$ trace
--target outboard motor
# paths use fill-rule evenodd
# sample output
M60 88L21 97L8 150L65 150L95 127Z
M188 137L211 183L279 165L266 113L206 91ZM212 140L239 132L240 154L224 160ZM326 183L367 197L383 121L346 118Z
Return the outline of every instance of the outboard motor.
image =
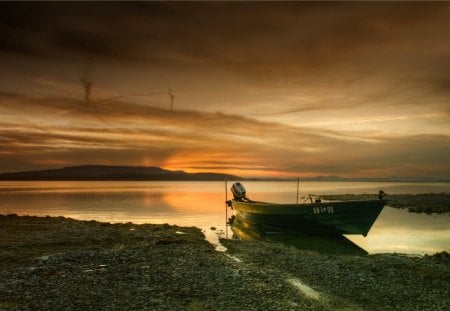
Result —
M235 200L242 200L246 198L246 191L243 185L239 182L235 183L234 183L231 188L231 193L232 191Z

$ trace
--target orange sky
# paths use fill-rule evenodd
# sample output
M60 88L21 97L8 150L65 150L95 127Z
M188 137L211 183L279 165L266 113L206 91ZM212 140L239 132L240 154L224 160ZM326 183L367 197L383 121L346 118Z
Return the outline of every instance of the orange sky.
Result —
M86 164L143 165L185 170L189 172L207 171L224 172L245 176L298 176L339 175L345 177L450 177L450 3L407 2L313 3L298 2L278 3L257 2L245 3L86 3L0 3L0 172L50 168ZM170 110L169 88L175 97L174 110Z

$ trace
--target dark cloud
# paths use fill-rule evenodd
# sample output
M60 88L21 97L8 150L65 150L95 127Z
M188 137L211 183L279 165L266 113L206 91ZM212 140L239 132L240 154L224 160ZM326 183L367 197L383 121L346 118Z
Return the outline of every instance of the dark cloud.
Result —
M434 85L446 85L449 76L442 71L442 61L448 60L450 51L448 32L450 25L450 6L446 3L403 2L399 3L307 3L303 2L285 3L164 3L160 2L134 3L12 3L2 4L1 37L0 50L66 60L74 57L82 60L89 57L97 61L132 61L168 67L213 66L251 78L253 82L269 87L279 86L310 87L325 83L331 88L344 88L349 81L361 89L361 81L372 75L382 75L386 78L385 87L403 79L432 81ZM409 89L416 89L416 84L408 81ZM438 50L425 48L431 44L438 46Z
M52 167L57 163L73 164L94 163L147 164L196 169L217 169L272 173L277 172L311 174L449 176L448 137L442 134L448 125L450 37L450 4L443 2L243 2L132 2L80 2L58 3L0 2L0 68L4 74L0 79L0 171L31 168ZM437 130L426 122L415 124L404 122L404 129L390 122L393 133L389 134L380 120L402 118L406 115L433 115L443 129ZM309 127L306 121L327 119L335 115L335 122L329 127ZM177 98L174 111L169 110L168 84ZM356 126L372 118L373 122L363 132ZM338 118L356 122L342 129ZM138 100L129 94L145 94L144 99Z
M121 58L132 55L141 55L143 49L152 56L173 51L203 58L208 56L212 59L239 63L239 59L256 65L260 61L279 63L279 55L289 56L289 61L306 64L318 59L348 57L365 46L377 47L380 43L389 44L401 34L415 35L417 31L423 32L429 30L424 24L435 23L435 17L445 18L449 8L446 3L338 3L183 3L96 3L12 3L2 4L2 35L8 39L2 40L4 48L14 52L22 39L22 48L34 52L35 38L39 37L48 45L60 49ZM433 36L445 38L445 32L437 32ZM259 55L254 63L250 58ZM430 39L419 37L419 41Z

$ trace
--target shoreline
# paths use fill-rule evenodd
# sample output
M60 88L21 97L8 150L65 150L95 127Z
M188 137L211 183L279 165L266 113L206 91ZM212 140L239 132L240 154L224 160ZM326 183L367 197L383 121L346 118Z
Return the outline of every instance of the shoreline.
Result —
M450 213L450 193L434 193L412 194L389 194L384 198L388 201L386 205L395 208L406 209L410 212L416 213L437 214L445 214ZM320 197L326 200L336 201L362 200L377 199L377 195L373 194L343 194L341 195L321 195Z
M113 224L94 221L81 221L60 217L48 217L0 215L0 278L0 310L34 309L45 310L57 309L76 310L82 309L165 310L332 310L345 308L355 310L383 310L400 309L443 310L450 308L450 283L450 255L445 252L417 257L394 254L385 254L358 256L321 254L310 251L304 251L278 243L221 240L227 251L218 253L198 228L148 224L138 225L131 223Z

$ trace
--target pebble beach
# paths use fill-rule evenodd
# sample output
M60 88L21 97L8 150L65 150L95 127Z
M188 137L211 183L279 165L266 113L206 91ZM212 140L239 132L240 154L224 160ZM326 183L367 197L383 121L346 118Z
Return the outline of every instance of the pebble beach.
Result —
M92 221L79 221L62 217L39 217L8 215L0 215L0 310L450 310L450 255L445 252L422 256L408 256L400 254L383 254L359 256L322 254L281 244L258 241L220 240L226 251L219 252L206 240L198 228L148 224L138 225L130 223L115 224Z

